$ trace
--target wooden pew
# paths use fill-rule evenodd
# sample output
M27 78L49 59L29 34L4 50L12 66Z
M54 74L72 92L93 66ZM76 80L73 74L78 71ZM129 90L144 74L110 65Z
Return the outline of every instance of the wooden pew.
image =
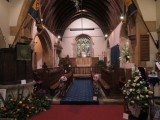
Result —
M60 78L64 73L63 69L58 68L54 69L53 68L51 69L39 69L34 71L34 80L37 81L41 81L39 80L43 81L42 86L41 84L42 89L45 89L49 91L52 91L50 92L55 94L56 89L60 88L59 87L59 80Z
M64 96L66 94L69 87L72 82L73 78L73 74L71 70L69 73L65 74L62 75L65 76L67 79L68 80L62 83L61 82L59 77L59 80L56 82L58 83L56 83L51 86L50 87L51 90L55 90L58 86L58 91L60 91L60 96ZM62 85L63 85L63 86L62 87Z
M131 79L132 74L131 76L132 72L132 71L133 70L129 69L120 68L119 71L119 76L118 74L119 78L119 81L120 87L123 87L124 84L127 83L128 80Z
M98 87L96 84L97 84L101 85L99 87L101 86L101 87L103 90L106 96L109 96L110 94L110 86L101 76L97 82L94 82L94 79L93 82L93 87ZM92 72L91 77L92 75L92 79L95 74L95 73ZM94 92L96 89L97 88L94 88ZM97 91L96 92L98 95Z
M106 96L109 96L110 94L110 86L105 80L101 79L99 81L102 88Z

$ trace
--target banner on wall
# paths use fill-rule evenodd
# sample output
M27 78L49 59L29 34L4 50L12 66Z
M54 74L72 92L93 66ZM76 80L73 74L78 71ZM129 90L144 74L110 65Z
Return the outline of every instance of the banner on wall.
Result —
M110 56L111 59L111 65L118 67L120 66L120 59L119 61L120 54L119 45L118 44L114 46L111 48L111 55L110 53L111 57Z
M133 1L134 0L125 0L125 8L126 16L128 17L134 14L137 10L137 8Z
M40 33L43 31L43 26L42 19L41 10L40 5L41 7L40 2L40 0L33 0L32 3L32 4L29 9L28 13L32 18L33 19L35 20L37 28L37 32Z

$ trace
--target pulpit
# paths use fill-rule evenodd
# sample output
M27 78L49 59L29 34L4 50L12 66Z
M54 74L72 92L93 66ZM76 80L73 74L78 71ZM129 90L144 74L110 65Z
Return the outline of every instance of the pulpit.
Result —
M21 80L26 79L27 81L27 82L32 79L32 60L27 61L23 60L17 60L17 54L18 54L16 50L16 48L3 48L1 49L0 50L0 64L1 62L0 69L0 84L15 84L19 83L20 85L21 81ZM23 57L23 55L28 54L25 51L24 47L22 51L21 50L21 55L22 53L24 54L19 56Z

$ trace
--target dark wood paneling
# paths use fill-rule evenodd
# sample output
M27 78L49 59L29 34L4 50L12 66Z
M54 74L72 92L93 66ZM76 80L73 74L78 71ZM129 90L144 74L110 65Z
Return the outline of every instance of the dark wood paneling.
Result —
M94 65L99 61L99 57L92 57L92 66L96 66Z
M92 65L90 66L95 66L95 64L99 61L99 57L92 57L91 59ZM77 66L76 63L76 58L70 58L70 62L71 60L72 67L76 67ZM106 58L105 57L105 59L106 59Z
M27 83L31 78L32 80L32 62L30 61L20 61L16 60L16 49L14 48L2 48L4 49L0 49L0 65L1 63L0 68L0 84L12 84L21 83L22 78L27 80Z
M141 35L140 38L140 60L143 61L149 61L150 59L150 50L149 39L149 35Z

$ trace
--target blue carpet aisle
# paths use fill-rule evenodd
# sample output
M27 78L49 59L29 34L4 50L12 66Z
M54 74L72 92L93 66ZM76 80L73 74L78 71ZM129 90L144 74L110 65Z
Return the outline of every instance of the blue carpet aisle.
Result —
M98 101L94 101L93 98L93 89L91 80L86 78L87 79L79 79L81 78L73 80L73 83L69 89L66 96L62 98L61 103L62 104L98 104Z

